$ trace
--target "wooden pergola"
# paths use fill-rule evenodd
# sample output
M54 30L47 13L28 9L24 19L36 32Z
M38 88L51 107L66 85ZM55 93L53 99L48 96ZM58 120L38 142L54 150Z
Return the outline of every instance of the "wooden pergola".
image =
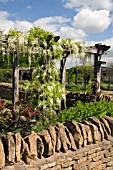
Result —
M98 87L96 87L96 91L94 92L100 92L100 87L101 73L101 66L102 64L106 64L106 62L102 61L101 60L102 55L106 55L110 52L108 51L110 48L110 46L104 45L103 46L100 42L99 44L95 44L95 48L89 48L91 49L87 48L87 52L94 55L94 82L97 84L94 84Z
M101 72L101 66L102 64L106 64L106 62L102 61L101 60L102 55L107 55L109 53L108 49L109 51L110 47L111 46L103 45L100 43L99 44L95 44L95 46L85 47L85 52L90 54L92 55L93 53L94 57L94 81L96 84L94 85L98 86L96 88L96 92L100 92L100 88ZM67 57L63 58L60 63L60 80L63 85L64 89L65 88L66 76L66 59L68 56L67 54Z
M97 93L98 92L100 91L100 82L101 64L105 64L105 62L101 61L101 56L104 55L108 54L110 46L99 44L95 44L95 46L85 47L85 52L91 54L95 55L94 56L94 81L98 83ZM12 92L12 103L15 104L19 99L19 67L18 65L19 61L18 63L20 53L19 48L19 46L17 46L16 50L14 52L13 69L13 78L12 87L13 85ZM65 90L66 73L66 60L69 55L68 50L65 58L64 56L63 58L60 62L60 81L63 85L63 86ZM7 45L7 41L8 37L7 36L0 39L0 41L1 41ZM57 36L58 39L61 37ZM80 49L82 48L80 47L79 47Z

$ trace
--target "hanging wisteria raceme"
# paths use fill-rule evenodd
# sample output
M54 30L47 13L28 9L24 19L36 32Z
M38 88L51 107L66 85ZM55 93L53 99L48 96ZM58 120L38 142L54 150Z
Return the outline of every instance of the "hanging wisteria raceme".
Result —
M15 30L10 30L8 34L6 35L5 36L2 32L0 35L0 53L2 54L3 58L7 56L13 55L14 58L14 54L18 51L19 52L19 56L17 57L22 57L27 56L27 59L30 67L32 63L33 62L37 61L35 66L35 70L33 72L33 77L31 82L26 81L24 85L25 90L27 91L31 91L32 93L31 101L36 104L38 108L42 111L47 109L54 110L52 111L61 109L61 101L64 100L65 102L65 95L62 86L59 82L59 70L56 66L54 60L62 60L64 56L65 57L66 57L70 54L78 54L79 52L79 47L80 43L76 43L74 42L70 39L63 39L59 41L60 37L59 36L55 36L51 33L43 30L35 27L31 29L26 33L25 34L19 31ZM85 53L84 52L83 48L81 48L81 54Z
M25 34L22 33L22 32L14 30L10 30L7 36L2 34L0 37L0 53L4 55L14 53L19 47L19 51L21 55L28 55L28 57L29 65L30 65L32 61L32 57L36 59L36 57L42 57L45 61L47 56L51 59L55 59L60 60L64 57L65 57L67 53L72 54L77 54L79 51L79 49L75 42L74 43L71 39L61 40L60 42L56 42L53 35L47 32L46 33L45 40L44 37L41 37L40 34L35 34L36 31L40 33L40 31L36 28L34 28L34 36L33 33L33 29L30 29L32 30ZM49 35L52 35L52 40L51 38L48 42L47 39ZM82 54L84 52L81 52L81 56ZM35 57L34 56L35 54Z

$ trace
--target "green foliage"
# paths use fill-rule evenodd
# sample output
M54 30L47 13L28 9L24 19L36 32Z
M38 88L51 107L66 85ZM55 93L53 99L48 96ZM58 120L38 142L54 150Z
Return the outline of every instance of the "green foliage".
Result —
M55 124L57 115L56 116L56 112L52 112L54 111L49 109L47 110L46 108L46 112L41 112L37 109L35 105L28 103L23 103L23 101L20 101L15 104L15 106L14 106L10 103L6 103L6 101L2 99L1 101L0 99L0 134L4 134L10 131L11 132L15 133L20 132L22 136L26 136L28 134L33 130L33 131L38 132L41 130L45 129L47 126Z
M52 35L50 36L53 37L53 34L50 32L44 30L38 27L35 27L31 28L28 32L28 37L29 43L33 41L34 39L35 41L37 37L37 41L39 41L40 43L43 42L41 43L46 42L48 41L48 36Z
M12 81L12 70L10 69L0 69L0 82L4 82L11 83Z
M85 89L84 85L72 85L74 84L70 85L72 84L67 84L66 87L66 91L73 92L91 92L92 90L91 84L89 84Z
M108 82L106 82L108 83L104 82L101 81L101 87L100 85L101 90L105 90L109 91L107 90L113 91L113 84L110 84L110 87Z
M10 29L8 33L8 35L15 38L16 37L20 37L18 36L22 35L22 32L17 30Z
M62 86L59 82L59 72L55 65L54 59L60 60L64 57L68 57L69 54L77 54L79 50L77 45L79 44L74 42L70 39L66 39L59 42L58 43L59 37L56 37L51 33L39 28L33 27L35 28L30 29L25 35L21 32L16 30L10 30L7 37L6 44L5 44L1 42L1 44L0 48L2 56L8 56L8 60L11 55L14 60L15 54L16 52L19 58L20 66L35 66L35 69L33 73L33 77L31 83L30 81L26 81L23 86L25 90L25 92L30 91L31 93L31 98L30 102L31 102L35 105L35 109L38 109L45 118L43 122L44 126L49 124L55 113L59 111L61 108L61 101L64 100L66 104L66 101L64 91L63 92ZM19 113L19 119L22 110L20 108ZM82 49L81 52L83 53ZM20 125L19 128L21 128ZM19 122L18 118L17 119Z
M11 55L5 55L7 54L3 55L0 55L0 68L3 69L11 69L12 68L13 58Z
M56 112L52 112L54 111L49 109L47 110L46 108L46 112L45 112L38 114L37 119L36 117L36 122L32 129L34 131L37 133L38 132L45 129L46 128L51 125L54 125L55 124L57 119L57 115Z
M60 59L60 61L63 57L67 57L68 54L74 53L78 53L78 48L76 44L71 41L71 39L62 40L61 42L58 42L59 36L57 40L56 41L56 37L51 33L35 27L31 29L30 30L26 36L28 41L27 47L29 52L29 62L30 66L32 62L32 58L34 55L35 59L35 62L37 59L37 65L38 65L35 69L33 73L33 77L31 82L27 82L25 85L25 90L30 90L32 94L31 97L31 102L35 104L39 110L45 113L48 109L51 112L53 112L61 109L61 101L64 100L65 102L65 97L63 89L62 91L62 86L59 82L59 71L55 65L54 59ZM30 50L35 50L33 56L30 52L32 51Z
M3 134L9 131L15 133L19 132L24 136L28 135L32 130L36 132L36 133L44 129L50 125L54 125L58 122L64 123L68 120L76 120L74 121L88 120L89 117L94 116L98 118L100 118L106 115L111 116L113 116L113 106L112 102L105 101L93 102L83 104L81 101L78 101L75 106L76 107L71 107L68 109L66 109L57 114L53 110L47 109L46 108L46 112L39 111L34 104L19 102L14 106L11 104L6 103L4 100L0 100L0 134Z
M78 121L83 120L88 120L88 117L94 116L98 118L102 118L101 117L106 115L111 116L113 116L113 103L109 101L110 102L106 101L92 102L83 104L81 101L79 101L77 102L75 107L70 107L68 110L66 109L61 112L60 113L57 119L58 122L63 122L63 123L67 121L68 120L74 120Z
M72 83L79 83L80 81L81 85L83 82L85 86L89 84L89 83L93 78L93 67L91 66L75 66L73 67L68 70L69 74L69 77L68 76L68 72L67 75L67 80L68 82L68 77L69 79L71 84Z
M35 124L36 120L36 119L40 113L39 110L35 109L35 108L32 104L20 102L16 103L15 107L14 105L10 103L6 103L5 100L0 100L0 134L2 134L10 131L15 133L20 132L23 136L28 134L32 129L34 124Z
M79 85L80 86L72 85L68 85L67 83L66 87L66 91L73 92L80 92L81 90L81 86Z
M65 96L63 91L62 88L61 84L59 82L59 71L55 66L53 62L49 65L51 66L47 65L45 70L45 65L39 66L34 70L33 75L32 82L27 81L24 85L23 87L26 91L30 90L32 94L31 97L31 102L36 105L39 110L43 112L45 112L49 109L54 112L56 110L60 110L61 106L61 102L64 98L65 101Z

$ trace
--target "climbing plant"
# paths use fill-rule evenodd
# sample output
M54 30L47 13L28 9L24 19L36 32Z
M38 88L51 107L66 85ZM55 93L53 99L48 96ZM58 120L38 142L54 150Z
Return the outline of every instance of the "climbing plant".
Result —
M79 51L78 45L80 45L80 43L76 43L71 40L73 39L63 39L59 41L60 37L58 36L54 36L53 33L44 30L36 27L30 29L27 33L23 33L19 31L15 30L10 30L8 34L6 35L1 34L0 37L0 53L2 54L3 58L7 56L13 56L13 59L18 52L19 59L20 58L27 58L29 69L32 65L32 62L35 66L35 70L34 68L33 74L32 81L26 81L23 87L24 87L25 91L30 91L31 93L31 102L34 103L39 110L44 111L51 110L49 111L54 112L56 110L60 110L61 106L61 101L64 100L65 102L65 93L62 88L62 86L59 82L59 71L57 67L56 68L55 60L61 60L65 57L66 57L70 54L77 54ZM82 56L84 51L82 48L81 52Z

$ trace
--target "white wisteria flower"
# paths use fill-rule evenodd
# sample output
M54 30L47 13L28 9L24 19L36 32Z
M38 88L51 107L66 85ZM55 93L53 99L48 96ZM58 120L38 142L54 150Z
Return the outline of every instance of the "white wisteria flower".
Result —
M49 66L48 72L51 73L52 70Z
M66 98L65 94L62 94L62 98L65 99Z
M45 40L43 43L45 49L47 49L47 42Z
M52 79L54 77L51 76L48 78Z
M46 57L47 55L47 50L44 49L43 52L43 56Z
M25 36L24 38L24 44L27 45L28 45L28 40Z
M51 85L53 88L57 86L56 85L54 82L51 82Z
M59 50L63 52L63 49L61 45L58 45L57 48L57 50Z
M24 37L25 36L21 36L18 38L20 46L22 44L24 44L24 40L25 42Z
M48 102L49 101L52 106L53 104L53 98L48 98Z
M72 49L73 53L77 54L79 51L79 50L76 44L74 42L72 45Z
M46 105L43 105L43 109L46 109Z
M56 103L60 106L61 105L61 101L57 96L56 101Z
M36 75L36 79L39 79L41 77L38 75Z
M50 57L52 57L52 53L48 48L47 53L47 55Z
M52 45L53 50L56 50L57 48L57 46L56 45Z
M51 86L47 86L47 90L51 91Z

